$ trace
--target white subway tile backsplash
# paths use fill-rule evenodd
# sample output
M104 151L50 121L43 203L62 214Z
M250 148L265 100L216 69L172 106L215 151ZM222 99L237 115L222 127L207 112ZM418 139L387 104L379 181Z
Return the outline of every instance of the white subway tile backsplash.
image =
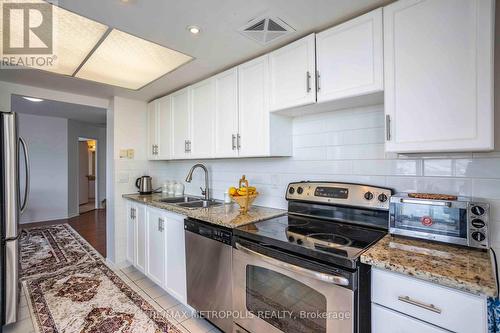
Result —
M368 144L364 145L351 145L335 146L327 147L327 159L332 160L355 160L378 159L384 159L384 144Z
M461 159L455 161L456 167L456 176L460 177L479 178L493 178L500 179L500 158L478 158L474 159Z
M485 198L489 200L500 200L500 180L486 179L473 179L472 182L473 189L472 194L474 198Z
M446 177L444 176L452 177L454 174L455 161L451 159L437 159L435 160L432 159L428 160L423 160L423 175L431 177L435 176L440 177Z
M492 206L492 219L500 222L500 152L486 153L453 153L409 154L401 155L384 152L384 118L383 105L302 116L293 119L293 135L294 157L276 158L221 159L201 161L208 166L211 178L210 182L214 197L222 200L224 191L230 186L236 186L241 175L245 174L251 183L257 186L261 194L255 204L281 208L285 208L284 191L288 183L303 180L318 180L361 183L390 187L397 192L429 192L471 196L479 200L488 201ZM155 184L161 184L165 179L183 181L190 167L198 161L149 162L149 171L154 178ZM142 161L129 161L117 161L123 169L130 170L131 177L140 174L145 167ZM202 172L196 171L192 184L185 183L187 193L199 195L199 187L204 186ZM133 184L128 184L128 189L133 188Z

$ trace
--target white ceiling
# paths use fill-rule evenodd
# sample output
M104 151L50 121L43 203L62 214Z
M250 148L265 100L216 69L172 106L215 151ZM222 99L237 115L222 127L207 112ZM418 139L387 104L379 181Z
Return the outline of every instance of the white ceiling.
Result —
M37 115L63 118L94 124L101 126L105 126L106 122L106 109L77 104L55 101L49 100L45 100L41 102L31 102L18 95L12 95L11 100L11 108L13 112Z
M180 0L129 0L127 4L119 0L58 0L59 6L107 25L193 56L195 60L168 74L156 81L137 91L124 89L34 70L0 70L0 80L99 97L108 98L115 95L148 101L173 91L274 49L289 42L312 32L317 32L388 3L393 0ZM277 16L294 28L296 32L265 47L241 35L237 30L250 20L260 16ZM196 24L203 30L199 36L193 36L186 31L186 26Z

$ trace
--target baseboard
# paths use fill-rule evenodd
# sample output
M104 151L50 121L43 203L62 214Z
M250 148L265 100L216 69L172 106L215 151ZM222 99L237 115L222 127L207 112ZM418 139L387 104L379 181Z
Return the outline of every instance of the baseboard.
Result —
M37 223L48 222L60 220L65 220L79 215L70 215L72 216L58 217L52 218L40 220L30 221L26 221L20 222L21 225L26 224Z
M108 259L110 258L106 258L106 263L110 266L115 269L122 269L131 265L127 260L122 261L118 263L115 263L110 260Z

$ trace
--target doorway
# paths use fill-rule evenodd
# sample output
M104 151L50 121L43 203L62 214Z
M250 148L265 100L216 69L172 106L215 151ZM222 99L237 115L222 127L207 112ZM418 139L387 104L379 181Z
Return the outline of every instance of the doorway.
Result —
M99 204L96 199L96 194L98 190L97 183L97 140L89 138L78 138L78 187L79 209L79 214L83 214L99 208Z

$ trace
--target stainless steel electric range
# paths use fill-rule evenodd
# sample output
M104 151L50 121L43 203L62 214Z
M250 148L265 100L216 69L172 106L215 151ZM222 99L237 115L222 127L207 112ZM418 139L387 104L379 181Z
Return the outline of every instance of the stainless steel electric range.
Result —
M390 189L358 184L323 182L290 183L285 194L288 201L288 215L247 225L234 230L235 250L233 254L233 305L238 315L235 319L235 332L282 332L293 333L306 332L345 333L370 331L370 268L360 263L359 258L363 252L387 233L388 225L389 198L393 194Z

